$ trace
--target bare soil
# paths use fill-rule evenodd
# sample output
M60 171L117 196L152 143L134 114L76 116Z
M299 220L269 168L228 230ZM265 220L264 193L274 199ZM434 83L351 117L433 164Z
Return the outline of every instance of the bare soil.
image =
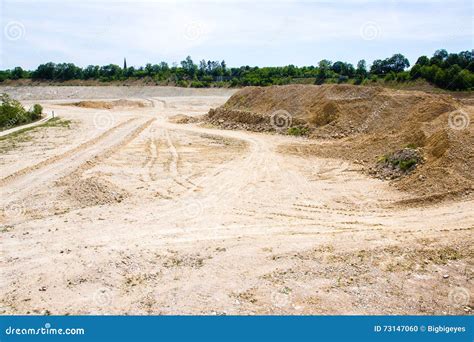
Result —
M62 105L69 106L74 106L83 108L104 109L110 109L118 107L146 107L151 105L142 101L119 99L121 100L109 101L82 101L70 103L66 103Z
M345 144L344 139L318 140L283 135L220 129L213 124L171 123L168 118L201 116L225 103L231 94L218 89L194 92L174 88L152 89L109 87L104 90L76 87L3 88L27 104L34 100L70 124L39 128L18 136L0 140L0 251L0 309L3 314L325 314L471 314L473 305L473 256L474 201L468 197L459 197L419 206L409 202L418 195L395 188L388 182L366 176L364 166L349 159L314 151ZM150 105L145 107L117 107L101 109L62 105L81 100L112 101L118 99L140 100Z
M344 85L294 85L267 87L248 87L236 93L222 106L209 112L207 120L213 124L225 128L287 133L288 127L302 126L309 132L309 137L318 140L302 146L298 144L282 147L281 151L306 155L310 154L326 157L338 157L362 165L367 173L381 175L372 171L380 160L407 147L418 149L425 161L406 176L393 182L401 190L411 192L427 199L456 193L460 196L471 196L474 191L474 126L470 123L474 118L474 106L445 94L431 94L419 91L396 90L378 87L367 87ZM393 175L387 175L386 179L391 179Z

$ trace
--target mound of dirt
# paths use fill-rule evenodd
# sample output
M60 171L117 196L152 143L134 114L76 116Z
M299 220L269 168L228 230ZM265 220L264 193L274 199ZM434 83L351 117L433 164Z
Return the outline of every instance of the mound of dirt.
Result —
M378 87L369 87L346 85L290 85L286 86L258 87L247 87L234 94L224 105L209 112L207 121L225 127L247 127L251 130L277 130L294 126L305 126L310 128L313 137L333 137L338 138L358 133L394 131L400 130L405 123L412 124L412 119L418 122L430 120L443 113L452 111L458 108L459 104L448 95L433 95L416 91L399 91Z
M102 179L93 177L85 179L81 179L69 185L64 192L64 195L78 204L83 207L121 202L129 194L124 190L118 188L118 187L111 183Z
M375 176L382 179L395 179L408 174L414 170L422 161L422 157L420 153L417 149L408 148L404 148L389 155L381 157L374 168L372 168L369 172Z
M288 85L290 86L254 87L245 88L233 95L224 105L208 112L206 120L223 128L236 128L257 131L278 131L288 134L288 128L301 125L307 129L311 138L324 139L324 143L305 145L284 146L280 149L286 152L315 154L323 157L347 159L363 165L368 172L376 167L381 158L392 155L408 147L417 150L424 162L409 168L408 172L400 172L396 167L391 171L403 176L394 181L398 188L413 192L420 196L430 196L456 192L461 194L472 193L474 189L474 130L470 124L473 114L473 107L460 102L449 95L427 93L419 91L406 91L377 87L369 87L346 85ZM396 178L391 173L385 178L390 179Z
M203 117L199 116L190 116L182 114L178 114L168 118L168 121L172 123L181 124L195 123L201 121Z
M142 101L133 100L119 99L121 100L109 101L82 101L71 103L66 103L61 105L70 106L74 106L83 108L100 109L110 109L118 107L137 108L142 108L150 106Z

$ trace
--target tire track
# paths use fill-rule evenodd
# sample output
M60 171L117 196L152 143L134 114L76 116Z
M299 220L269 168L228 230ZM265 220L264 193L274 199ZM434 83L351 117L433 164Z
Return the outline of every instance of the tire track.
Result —
M84 172L94 167L108 158L124 147L132 141L154 121L157 120L154 118L149 120L142 124L124 137L121 141L114 145L104 150L103 152L96 155L92 158L86 161L68 175L62 178L58 182L58 184L69 184L80 178Z
M11 174L1 179L0 180L0 186L4 186L12 182L21 176L25 176L35 171L67 158L92 146L103 140L122 127L137 119L136 118L132 118L123 122L104 132L98 136L81 144L78 146L59 155L53 156L34 165L26 167Z
M158 158L158 140L154 137L151 141L151 158L148 169L149 171L149 176L152 181L156 181L157 180L157 176L154 168L155 168Z
M70 185L79 180L83 173L109 157L118 150L134 139L155 119L151 119L135 128L130 132L126 125L137 118L133 118L123 123L116 126L113 131L106 131L107 135L102 135L83 144L61 155L61 158L56 157L52 163L50 158L49 163L40 163L42 167L33 166L27 170L32 172L38 170L39 174L31 176L22 180L12 188L4 192L2 205L8 205L19 201L23 201L34 193L36 187L51 183L58 185ZM101 141L118 129L123 130L116 133L119 142L110 146L107 141L103 142ZM73 152L80 152L76 157ZM72 158L64 160L68 155ZM61 173L66 173L66 175L61 177ZM101 144L106 144L102 148ZM109 141L113 144L113 140ZM99 144L96 148L95 144ZM86 147L90 147L89 151ZM69 169L73 169L72 173ZM94 151L97 154L93 155ZM89 153L93 156L88 156ZM120 136L125 134L122 138ZM113 135L112 139L115 139Z
M180 174L178 166L179 162L179 154L176 149L170 136L169 132L166 128L164 131L169 153L170 153L171 159L168 167L174 182L185 189L192 192L198 188L198 187Z

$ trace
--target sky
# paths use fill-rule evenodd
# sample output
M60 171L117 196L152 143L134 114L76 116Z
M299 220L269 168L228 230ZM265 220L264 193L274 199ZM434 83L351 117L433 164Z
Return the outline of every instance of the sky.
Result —
M56 63L71 62L82 67L89 65L122 64L125 56L129 67L164 61L170 63L179 62L190 54L196 63L200 60L225 60L228 66L249 66L316 65L321 59L340 60L355 64L363 58L370 64L375 59L382 59L397 53L403 53L413 64L420 55L432 55L436 49L446 48L450 53L473 49L473 2L460 0L367 1L359 0L331 1L306 0L240 1L167 1L51 0L47 1L19 0L0 0L0 22L2 30L0 44L0 70L20 66L26 69L34 69L40 64L51 61Z

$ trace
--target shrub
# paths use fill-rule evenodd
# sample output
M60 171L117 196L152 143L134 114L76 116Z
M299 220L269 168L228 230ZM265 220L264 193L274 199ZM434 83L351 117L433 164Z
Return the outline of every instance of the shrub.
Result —
M35 104L33 107L33 112L32 110L33 114L34 114L38 117L40 117L43 112L43 107L39 104Z
M407 147L393 153L379 157L375 166L372 170L373 174L377 175L379 178L386 179L394 179L408 174L416 168L418 164L422 162L423 160L422 156L419 150L413 148Z
M203 82L199 81L192 81L190 85L191 87L196 88L202 88L206 86Z
M418 163L418 159L412 158L411 159L403 160L399 160L397 164L401 171L406 171L410 169L415 165Z
M337 83L341 84L342 83L346 83L349 79L349 77L344 75L340 75L337 79Z
M42 108L40 105L35 105L31 111L26 111L19 101L12 99L6 94L2 94L0 97L0 129L6 129L31 122L37 119L41 116Z
M415 149L410 147L409 146L390 155L385 156L379 160L379 163L383 163L389 165L393 169L397 169L406 172L411 171L422 159L419 151Z
M181 87L188 87L188 82L184 80L179 80L176 84L176 86Z
M308 134L309 133L308 128L304 127L290 127L289 129L288 127L287 133L288 135L299 136L304 136Z

